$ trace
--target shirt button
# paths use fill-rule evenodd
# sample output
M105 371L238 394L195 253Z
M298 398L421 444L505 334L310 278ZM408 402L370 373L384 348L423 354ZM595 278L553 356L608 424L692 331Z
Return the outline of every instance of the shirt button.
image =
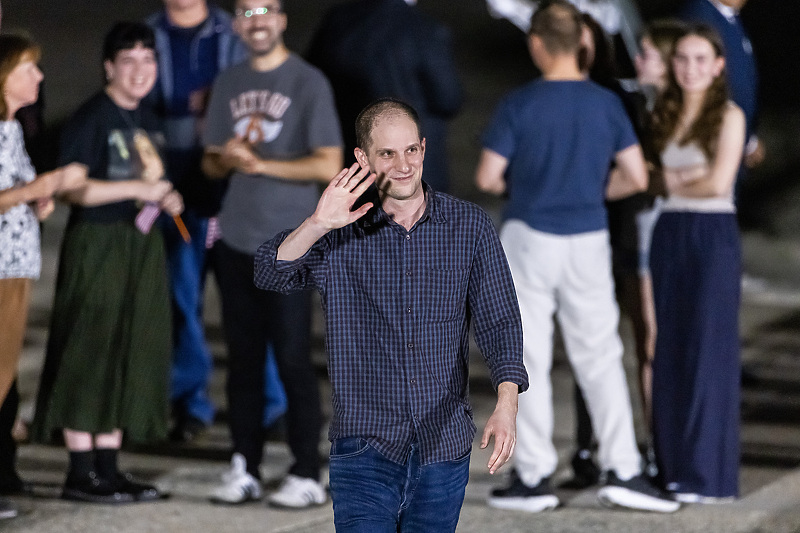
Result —
M416 380L415 379L411 379L410 382L412 385L416 383Z
M409 270L408 269L405 273L406 276L411 276L412 274L413 273Z
M407 241L411 239L411 236L410 235L406 235L406 239Z
M410 313L412 312L412 308L410 307L407 308L407 313L411 314Z
M413 348L414 346L414 344L410 342L407 345L408 348Z

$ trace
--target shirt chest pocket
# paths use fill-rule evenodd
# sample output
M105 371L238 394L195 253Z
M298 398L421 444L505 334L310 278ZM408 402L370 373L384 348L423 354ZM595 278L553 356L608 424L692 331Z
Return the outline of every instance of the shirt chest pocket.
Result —
M431 268L427 270L423 285L424 286L428 320L435 322L451 321L463 317L466 309L466 299L469 276L469 268Z

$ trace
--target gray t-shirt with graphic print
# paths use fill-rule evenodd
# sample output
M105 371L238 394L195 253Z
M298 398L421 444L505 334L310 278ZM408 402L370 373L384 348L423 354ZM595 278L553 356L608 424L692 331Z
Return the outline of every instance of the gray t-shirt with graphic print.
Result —
M289 160L309 155L317 147L342 147L341 130L330 85L322 73L292 52L286 61L274 70L263 72L254 71L247 61L226 70L215 81L207 113L203 142L205 146L221 146L234 136L247 139L261 158ZM297 227L314 212L319 196L319 185L315 182L290 180L264 175L249 175L237 171L233 173L219 216L222 239L229 247L253 256L259 246L282 230Z

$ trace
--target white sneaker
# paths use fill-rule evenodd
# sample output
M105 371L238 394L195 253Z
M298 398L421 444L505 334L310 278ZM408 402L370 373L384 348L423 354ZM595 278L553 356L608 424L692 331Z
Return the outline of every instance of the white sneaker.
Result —
M672 493L675 500L682 503L693 504L725 504L735 502L735 497L713 497L705 496L695 493Z
M260 481L246 471L246 461L243 455L238 453L234 453L231 460L231 468L222 475L222 484L215 489L210 499L214 502L230 504L240 504L250 501L259 500L262 496Z
M327 500L327 494L322 484L310 478L300 477L292 474L288 474L277 491L272 494L268 499L269 504L277 507L292 508L299 509L324 504Z

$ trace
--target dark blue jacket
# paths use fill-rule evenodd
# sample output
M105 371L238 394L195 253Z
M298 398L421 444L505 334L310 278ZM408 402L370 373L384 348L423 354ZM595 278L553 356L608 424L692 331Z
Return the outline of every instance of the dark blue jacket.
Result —
M147 97L147 104L154 106L162 117L167 146L167 174L182 194L187 207L195 209L204 216L211 216L218 211L226 183L221 180L210 181L203 177L200 167L203 150L200 139L199 117L191 113L169 112L175 100L174 90L175 84L169 31L170 25L165 9L150 16L145 22L154 30L158 57L158 76L155 87ZM217 39L216 47L217 53L216 64L207 66L217 72L221 72L229 67L246 59L247 51L232 29L231 15L216 6L209 6L209 15L192 42L191 47L192 61L198 61L200 47L211 39ZM202 69L207 65L197 65Z

